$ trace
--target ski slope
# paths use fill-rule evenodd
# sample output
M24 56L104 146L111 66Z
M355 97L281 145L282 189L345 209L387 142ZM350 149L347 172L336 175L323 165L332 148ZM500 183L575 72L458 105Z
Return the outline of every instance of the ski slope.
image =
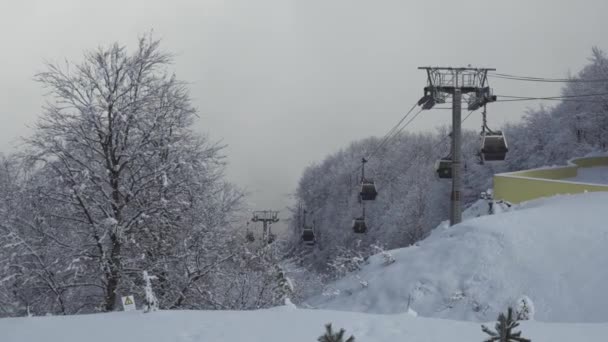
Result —
M0 341L5 342L191 342L314 342L324 331L324 324L332 322L335 329L344 328L348 335L353 334L358 342L392 342L396 341L441 342L449 341L460 342L482 341L486 336L478 323L414 317L407 314L391 315L376 315L359 313L296 309L285 307L279 307L268 310L239 312L233 311L162 311L145 314L141 312L127 312L59 317L41 317L0 319ZM521 323L522 336L538 341L564 342L581 341L599 341L608 334L608 324L552 324L526 321Z
M444 224L433 231L429 237L415 246L391 251L397 262L383 266L383 259L378 255L372 257L362 270L330 285L326 294L311 298L307 304L317 308L387 314L405 312L409 300L413 309L421 316L462 320L487 321L495 319L498 313L524 295L532 299L536 310L535 319L540 321L563 322L608 322L608 217L607 213L608 193L599 192L554 197L524 203L500 214L470 218L451 228ZM477 216L484 205L478 203L468 215Z

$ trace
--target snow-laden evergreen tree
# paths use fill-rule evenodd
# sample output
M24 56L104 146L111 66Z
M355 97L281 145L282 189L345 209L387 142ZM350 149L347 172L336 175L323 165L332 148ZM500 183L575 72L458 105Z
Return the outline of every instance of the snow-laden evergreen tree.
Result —
M491 336L484 341L486 342L530 342L531 340L521 337L521 332L512 331L519 326L516 318L513 313L513 310L510 306L507 311L507 315L500 313L498 317L498 320L495 326L495 331L490 330L489 328L482 324L482 331Z
M319 337L317 341L322 342L354 342L356 337L352 336L352 335L345 340L344 338L345 331L344 329L340 329L340 331L336 332L333 331L332 325L333 324L329 323L325 326L326 329L325 334Z
M534 320L535 309L532 300L527 296L522 296L517 300L515 308L517 317L517 320Z

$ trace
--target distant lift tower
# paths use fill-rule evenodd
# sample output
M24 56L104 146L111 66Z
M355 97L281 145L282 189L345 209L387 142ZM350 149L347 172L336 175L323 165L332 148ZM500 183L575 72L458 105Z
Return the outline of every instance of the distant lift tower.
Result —
M446 103L446 99L452 95L452 141L451 145L452 165L452 184L450 214L450 225L460 223L462 219L461 208L461 190L462 184L461 161L462 157L461 150L461 103L463 94L468 94L468 110L473 111L482 107L487 103L497 100L488 85L487 72L496 70L489 68L453 67L421 67L417 69L426 70L428 78L427 85L424 89L424 95L417 103L424 109L431 109L436 103Z
M263 236L262 241L266 241L269 244L273 242L275 238L271 231L271 224L279 221L278 215L279 211L273 211L268 210L264 211L254 211L253 216L251 220L253 222L263 222Z

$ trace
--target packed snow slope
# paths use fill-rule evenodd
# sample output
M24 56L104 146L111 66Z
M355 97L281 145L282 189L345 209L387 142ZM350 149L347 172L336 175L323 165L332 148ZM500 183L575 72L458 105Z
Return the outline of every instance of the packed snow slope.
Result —
M576 195L565 195L523 203L499 214L469 218L452 228L444 224L434 230L430 236L415 246L390 251L397 262L385 266L381 255L374 255L360 271L330 285L323 294L310 299L307 304L317 308L375 313L399 313L407 310L407 302L421 316L462 320L487 321L495 319L498 313L526 294L534 303L536 320L558 322L608 322L608 193L598 192ZM467 214L474 216L486 210L487 206L480 202Z
M324 324L333 322L334 331L344 328L349 336L353 334L358 342L386 342L405 341L428 342L467 342L484 340L488 335L484 334L477 323L414 317L407 314L393 315L376 315L357 313L316 310L302 310L284 307L267 310L242 312L230 311L162 311L145 314L141 312L127 312L73 316L0 319L0 341L5 342L201 342L314 342L324 331ZM553 324L525 321L519 326L523 337L531 338L535 342L547 341L556 342L589 341L602 341L608 334L608 324ZM493 329L492 321L489 325Z

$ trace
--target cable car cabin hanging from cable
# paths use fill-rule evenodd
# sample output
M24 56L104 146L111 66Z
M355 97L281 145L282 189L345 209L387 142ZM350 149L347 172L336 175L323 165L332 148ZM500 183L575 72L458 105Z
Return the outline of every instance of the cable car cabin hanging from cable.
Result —
M360 218L355 218L353 221L352 228L354 232L354 233L361 234L366 233L367 231L367 227L366 222L364 217L358 217Z
M496 131L494 132L486 132L482 133L482 137L481 156L484 161L504 161L506 157L508 151L508 147L506 139L504 135L501 131Z
M378 194L377 189L376 191L375 183L370 179L362 179L361 183L360 196L361 200L366 201L371 201L375 200Z
M437 160L435 164L435 168L439 178L444 179L451 179L452 177L452 160L447 158L442 158L444 159Z
M303 242L307 245L314 245L316 242L314 231L312 228L313 227L305 227L302 232L302 236L301 237Z
M490 161L504 161L508 151L508 147L506 139L504 135L501 131L493 131L488 127L487 120L487 112L485 104L482 114L482 121L481 144L480 155L482 163Z
M316 240L314 229L314 223L312 226L306 224L307 211L300 206L299 211L299 217L298 221L300 221L299 226L302 227L301 239L305 244L310 246L315 244Z
M371 201L375 200L378 194L374 181L365 177L365 164L368 161L364 158L360 161L362 162L361 171L361 187L359 195L362 201Z

